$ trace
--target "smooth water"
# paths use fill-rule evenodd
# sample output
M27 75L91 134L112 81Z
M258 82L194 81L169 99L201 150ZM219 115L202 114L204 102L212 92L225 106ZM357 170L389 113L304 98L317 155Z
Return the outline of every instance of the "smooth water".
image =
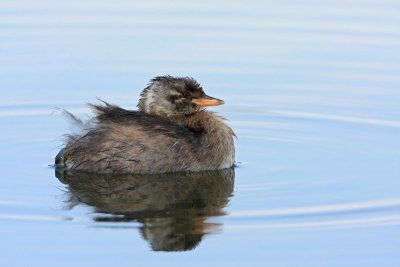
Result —
M2 173L0 177L0 266L184 266L400 266L400 6L399 1L232 1L149 1L145 2L119 1L16 1L0 0L0 158ZM212 109L228 118L238 137L236 144L238 168L224 172L143 177L135 175L116 176L86 175L55 171L50 165L62 144L62 135L70 131L70 126L54 108L67 109L81 116L89 112L84 103L100 98L128 108L135 108L139 94L151 77L165 74L191 76L200 81L208 94L226 100L226 105Z

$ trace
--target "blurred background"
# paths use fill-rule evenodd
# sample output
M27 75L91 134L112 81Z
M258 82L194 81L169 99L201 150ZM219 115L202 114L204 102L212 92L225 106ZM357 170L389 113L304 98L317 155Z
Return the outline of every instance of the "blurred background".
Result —
M195 266L213 265L220 266L400 266L400 138L400 2L388 0L268 1L91 1L0 0L0 159L2 170L0 177L0 246L2 266L108 266L112 264L150 266L157 264L175 266L186 261ZM54 169L49 167L62 144L62 135L70 130L70 125L53 108L63 108L82 116L90 113L84 103L97 101L96 97L134 110L141 91L152 77L165 74L194 77L201 83L206 93L225 100L225 105L213 109L228 119L238 135L236 146L238 166L233 174L223 175L224 184L204 183L217 188L226 188L217 193L197 192L205 199L216 198L218 205L194 215L167 205L160 209L174 215L173 220L164 213L128 217L123 220L105 219L111 212L92 199L94 192L105 185L82 189L80 183L72 184L54 175ZM196 234L184 253L155 252L167 247L161 243L169 238L163 227L151 228L160 217L175 235L183 231ZM176 227L182 220L187 227Z

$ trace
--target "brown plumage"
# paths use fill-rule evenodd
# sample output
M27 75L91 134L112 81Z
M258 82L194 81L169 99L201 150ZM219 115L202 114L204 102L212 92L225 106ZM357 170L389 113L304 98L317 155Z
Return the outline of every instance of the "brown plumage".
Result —
M223 101L206 95L200 85L192 77L177 78L169 76L161 76L151 80L147 88L143 90L138 106L139 111L130 111L104 102L102 105L91 105L96 114L89 124L83 127L83 133L76 135L69 135L65 148L56 156L56 164L79 170L102 173L159 173L183 171L191 171L214 170L228 168L233 165L235 152L233 138L235 134L222 117L216 115L212 112L204 110L205 106L223 105Z

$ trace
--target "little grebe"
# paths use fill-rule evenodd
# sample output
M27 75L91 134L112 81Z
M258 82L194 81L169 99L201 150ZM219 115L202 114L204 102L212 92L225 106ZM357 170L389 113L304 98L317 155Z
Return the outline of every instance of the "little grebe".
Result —
M203 109L208 106L223 105L223 101L206 95L200 85L193 78L183 77L160 76L151 80L147 88L142 91L138 106L139 111L126 110L106 102L102 105L90 105L96 113L91 126L83 126L83 133L76 135L69 135L65 146L56 157L56 165L78 170L101 173L161 173L183 171L191 171L214 170L232 167L234 163L235 150L233 138L236 134L225 122L223 118Z

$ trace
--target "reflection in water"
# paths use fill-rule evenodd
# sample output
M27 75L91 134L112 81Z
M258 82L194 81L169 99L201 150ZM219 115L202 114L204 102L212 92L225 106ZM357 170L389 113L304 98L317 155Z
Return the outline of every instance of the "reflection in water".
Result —
M96 212L106 214L96 217L95 221L108 222L135 221L142 223L141 231L143 238L149 242L154 251L178 251L191 250L198 245L205 234L215 232L218 228L218 224L206 222L208 216L220 216L224 214L222 210L228 202L234 187L234 168L224 170L192 173L175 173L150 175L128 174L119 175L86 173L67 170L56 170L56 177L67 186L69 197L68 201L71 209L80 202L94 207Z

